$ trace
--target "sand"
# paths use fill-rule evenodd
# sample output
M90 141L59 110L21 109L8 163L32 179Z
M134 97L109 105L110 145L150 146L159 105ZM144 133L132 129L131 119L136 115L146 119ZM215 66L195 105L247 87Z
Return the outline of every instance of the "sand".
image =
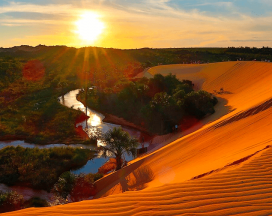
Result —
M178 79L190 79L198 82L198 87L212 93L220 92L223 87L222 93L215 95L220 98L216 113L204 119L198 127L189 134L151 153L136 160L128 166L121 170L105 177L97 182L98 193L95 200L86 201L48 208L32 208L6 214L10 215L142 215L234 215L238 214L249 215L267 215L272 214L272 147L266 147L272 145L272 64L260 62L226 62L220 63L197 65L181 65L159 66L148 70L149 76L158 73L166 74L170 72L177 75Z

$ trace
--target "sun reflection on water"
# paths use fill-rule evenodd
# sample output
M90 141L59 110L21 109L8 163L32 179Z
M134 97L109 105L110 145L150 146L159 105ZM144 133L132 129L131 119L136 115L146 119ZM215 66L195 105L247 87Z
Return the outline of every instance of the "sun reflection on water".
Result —
M101 119L98 115L94 114L90 117L90 122L92 126L97 126L101 124Z

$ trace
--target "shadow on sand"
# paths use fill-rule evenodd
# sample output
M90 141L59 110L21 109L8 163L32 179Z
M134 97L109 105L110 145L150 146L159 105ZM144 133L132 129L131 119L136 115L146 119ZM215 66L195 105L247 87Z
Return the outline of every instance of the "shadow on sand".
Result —
M154 179L154 175L153 171L148 167L150 166L142 166L144 167L140 167L135 170L129 175L120 179L120 183L122 190L122 192L128 191L141 190L145 188L147 183L152 181Z

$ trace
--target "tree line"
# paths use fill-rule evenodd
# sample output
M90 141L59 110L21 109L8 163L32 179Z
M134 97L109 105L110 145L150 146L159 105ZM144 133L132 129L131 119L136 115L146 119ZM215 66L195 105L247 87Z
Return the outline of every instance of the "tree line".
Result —
M87 93L87 105L92 108L102 112L113 114L123 118L138 125L146 128L149 132L157 134L165 134L171 132L175 125L180 125L184 117L188 116L192 116L198 119L202 119L205 115L214 113L214 107L218 100L211 94L202 90L198 91L194 91L194 84L188 80L179 81L175 75L170 74L166 76L162 76L161 74L157 74L151 79L144 78L134 81L120 81L113 88L99 89L97 88L89 89ZM81 92L80 97L82 101L85 101L85 92Z

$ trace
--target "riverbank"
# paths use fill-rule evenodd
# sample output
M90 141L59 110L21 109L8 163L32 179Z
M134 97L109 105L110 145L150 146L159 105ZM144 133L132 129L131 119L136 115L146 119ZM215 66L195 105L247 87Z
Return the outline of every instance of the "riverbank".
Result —
M21 101L16 103L20 104L20 109L17 108L17 114L11 115L11 113L6 111L6 113L1 120L0 127L0 142L22 140L28 143L43 145L54 144L95 144L96 142L88 137L82 127L78 127L79 124L90 118L82 112L74 109L70 106L63 106L58 99L56 94L49 95L48 91L46 97L47 103L44 102L44 94L38 99L43 102L34 103L34 109L32 105L37 98L33 96L28 96L28 103L21 99ZM1 111L5 113L5 109ZM13 122L9 119L15 120Z
M23 141L27 143L41 145L59 144L70 145L78 144L91 145L96 143L96 141L89 139L89 138L83 130L83 129L79 127L80 128L76 128L76 131L79 136L83 137L83 139L78 138L74 139L69 138L67 139L55 139L53 140L49 139L41 141L41 142L34 139L35 138L25 136L17 135L5 135L0 137L0 142L8 142L19 141L17 140Z
M107 130L115 126L121 125L128 130L135 130L141 133L140 137L150 138L154 136L145 129L145 128L138 126L119 117L106 113L100 113L100 110L92 114L88 108L88 115L90 114L92 115L92 119L84 113L85 103L79 99L77 95L79 90L73 90L63 96L59 97L59 102L64 106L68 107L71 112L79 111L80 109L81 113L71 122L74 128L74 135L72 135L69 132L66 137L64 133L60 134L62 135L55 134L50 131L50 134L46 134L37 131L31 135L14 135L4 134L0 137L0 141L11 141L22 140L28 143L36 144L40 145L57 144L64 144L68 145L73 144L97 144L96 140L90 139L88 135L84 129L87 126L84 124L95 124L94 126L102 124L102 120L107 123L111 123L106 125ZM95 122L97 117L101 119L97 122ZM61 100L65 98L65 102ZM135 133L135 131L132 132Z
M128 121L124 119L114 115L98 110L97 110L92 107L92 109L104 115L103 123L104 122L113 124L117 124L128 129L131 129L139 131L150 137L151 137L155 136L149 132L144 128ZM80 101L85 107L86 105L86 103L79 97L79 93L76 97L78 101Z

